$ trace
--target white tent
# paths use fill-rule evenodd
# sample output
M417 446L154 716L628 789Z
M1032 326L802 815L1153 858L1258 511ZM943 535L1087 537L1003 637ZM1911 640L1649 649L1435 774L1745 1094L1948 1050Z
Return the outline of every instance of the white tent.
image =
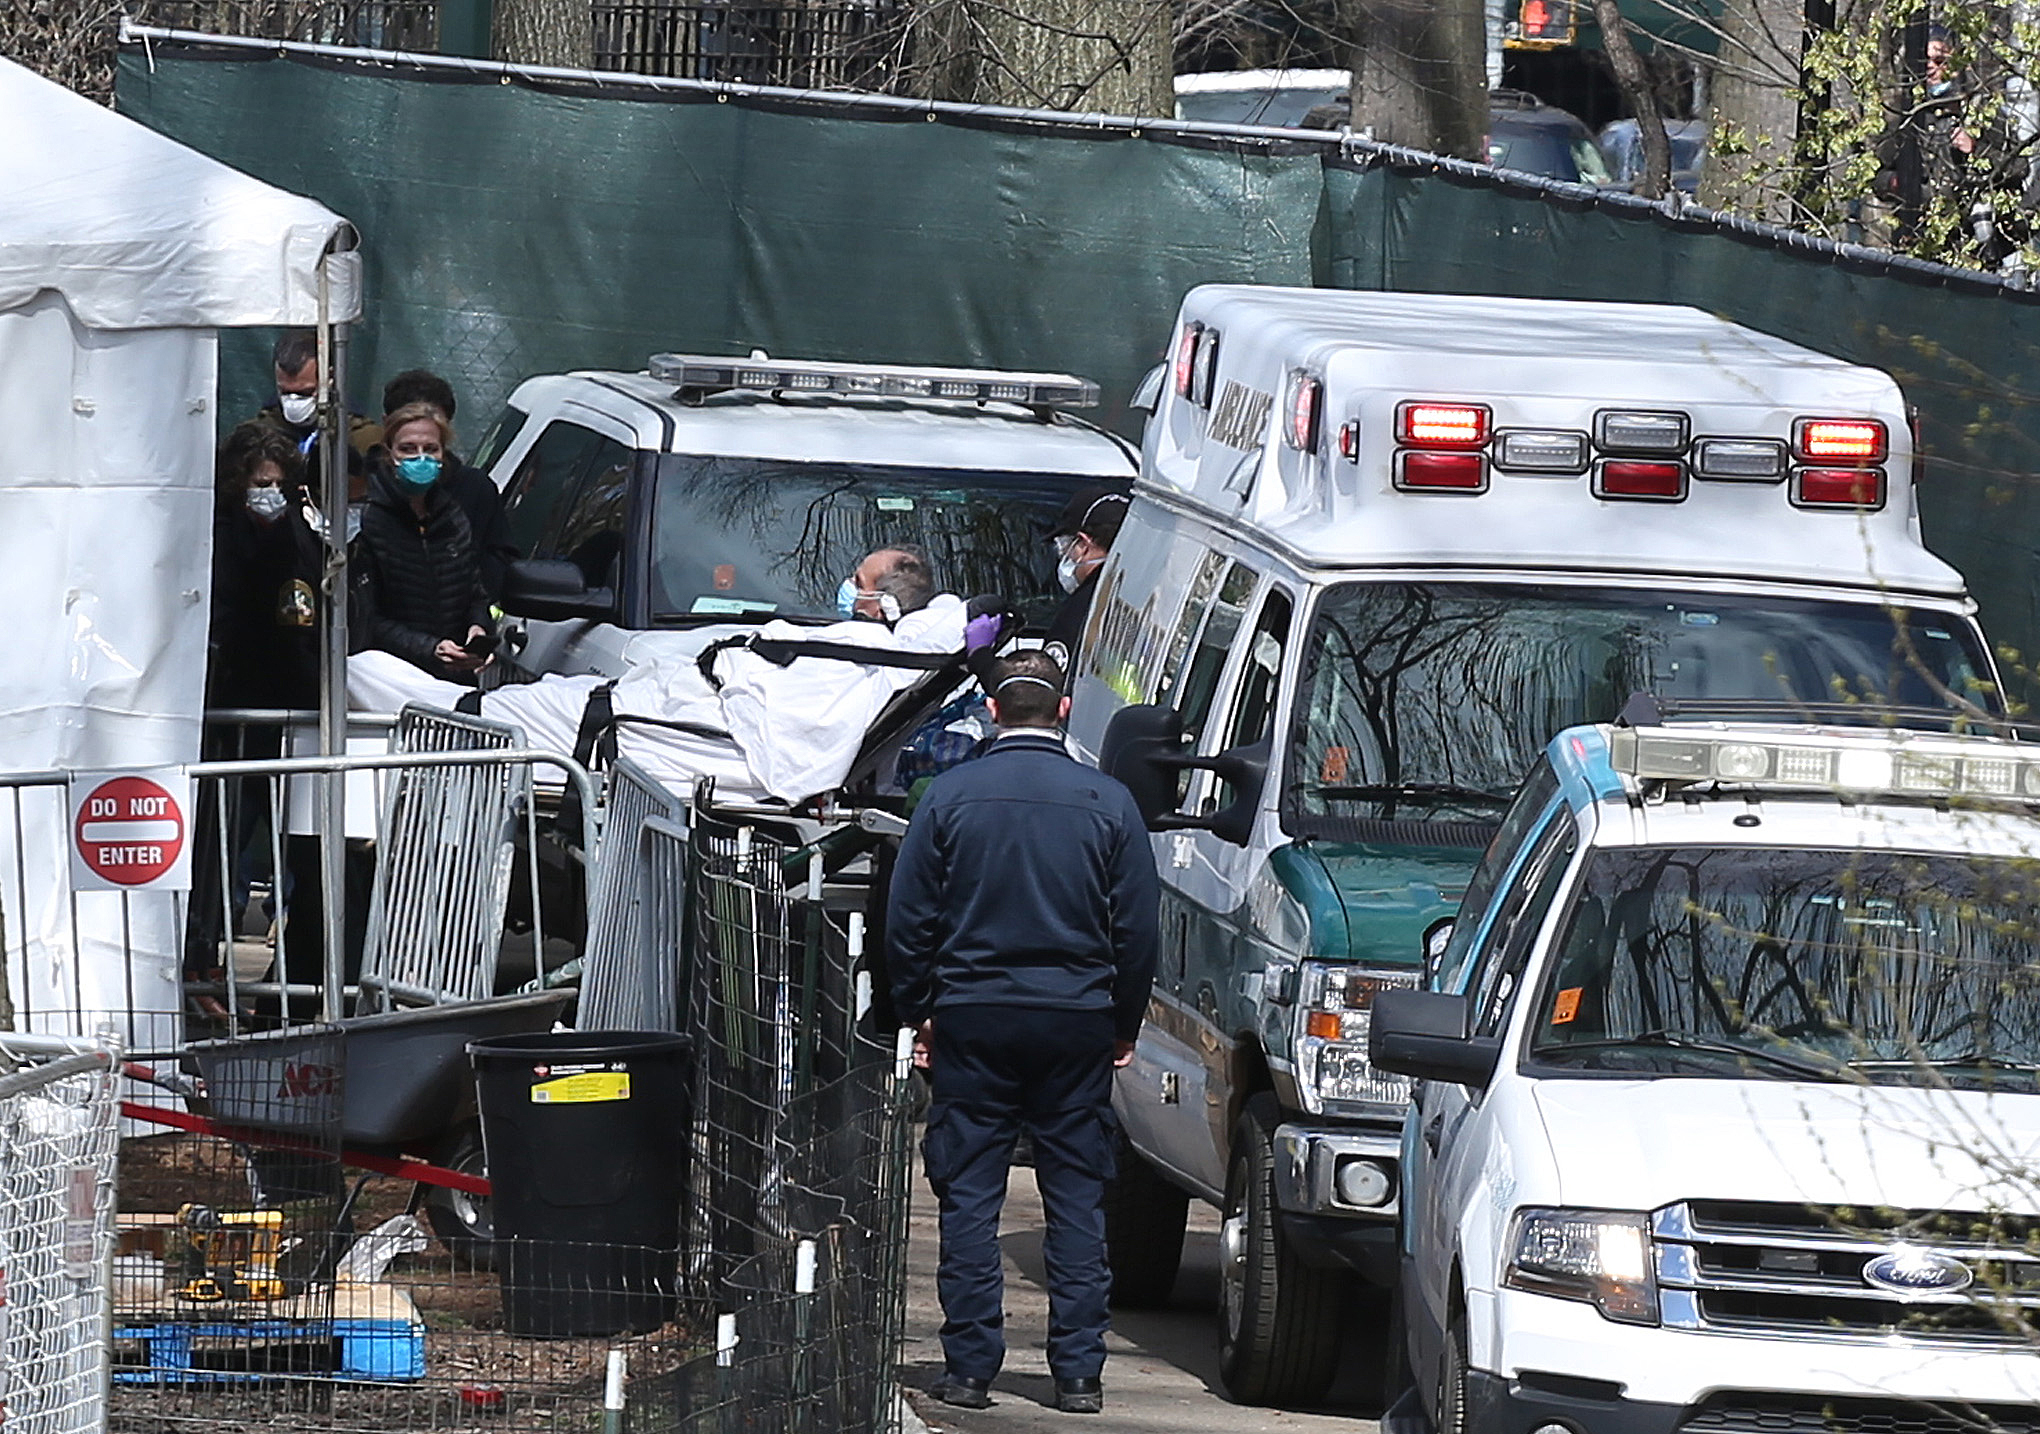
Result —
M351 231L322 205L269 187L1 59L0 63L0 432L0 589L8 630L0 646L0 775L39 769L96 770L188 762L198 757L208 609L218 327L315 324L319 318L322 257ZM0 789L0 913L11 995L22 1024L50 1030L92 1018L86 1013L177 1010L181 899L166 893L70 893L61 789ZM328 295L329 318L346 321L358 300Z

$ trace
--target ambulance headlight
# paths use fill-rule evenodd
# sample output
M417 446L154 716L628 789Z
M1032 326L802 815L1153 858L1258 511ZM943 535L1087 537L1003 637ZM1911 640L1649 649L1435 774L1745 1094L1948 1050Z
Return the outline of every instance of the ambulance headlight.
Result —
M1680 454L1686 449L1689 430L1688 415L1678 411L1638 411L1604 410L1595 415L1594 429L1596 445L1606 452L1652 454Z
M1628 1212L1527 1208L1516 1213L1509 1243L1512 1252L1503 1283L1512 1289L1593 1303L1604 1317L1617 1322L1652 1325L1659 1323L1659 1305L1654 1273L1654 1256L1646 1214Z
M1398 1112L1408 1103L1409 1081L1404 1077L1375 1070L1368 1059L1367 1049L1373 999L1382 990L1416 988L1420 974L1411 970L1372 970L1331 963L1306 962L1300 967L1295 1034L1296 1071L1300 1097L1308 1112Z

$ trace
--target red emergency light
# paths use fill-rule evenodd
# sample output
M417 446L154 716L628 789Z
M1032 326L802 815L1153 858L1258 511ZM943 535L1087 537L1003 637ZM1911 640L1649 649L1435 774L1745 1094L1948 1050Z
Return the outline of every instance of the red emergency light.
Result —
M1685 496L1686 467L1678 461L1603 460L1596 470L1593 491L1600 498L1663 500L1677 501Z
M1796 457L1807 462L1873 464L1882 462L1887 454L1887 430L1882 421L1802 418L1795 421L1793 446Z
M1322 384L1320 380L1299 373L1293 378L1287 439L1291 446L1305 452L1315 452L1318 445L1319 418L1322 401Z
M1177 343L1173 367L1174 389L1178 396L1188 398L1191 393L1195 368L1195 360L1198 338L1202 330L1202 324L1193 322L1185 325Z
M1403 451L1396 456L1395 486L1401 490L1480 492L1488 487L1485 455L1467 451L1448 452Z
M1885 470L1880 467L1867 468L1802 468L1794 474L1791 498L1797 507L1881 510L1885 501Z
M1397 411L1397 435L1400 442L1423 448L1466 449L1483 447L1489 439L1491 411L1485 405L1453 404L1425 401L1408 401L1399 405Z

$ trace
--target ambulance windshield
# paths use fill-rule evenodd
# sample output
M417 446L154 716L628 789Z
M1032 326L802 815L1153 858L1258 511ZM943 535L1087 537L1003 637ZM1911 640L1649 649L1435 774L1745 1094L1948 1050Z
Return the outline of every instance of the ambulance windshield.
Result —
M1320 604L1309 641L1283 815L1291 832L1332 834L1352 818L1492 820L1552 735L1567 726L1611 720L1636 692L1689 701L1762 701L1789 720L1796 704L1857 700L1869 705L1946 708L1949 691L1996 712L2001 706L1987 686L1988 666L1973 627L1950 615L1823 599L1488 584L1351 583L1332 588Z

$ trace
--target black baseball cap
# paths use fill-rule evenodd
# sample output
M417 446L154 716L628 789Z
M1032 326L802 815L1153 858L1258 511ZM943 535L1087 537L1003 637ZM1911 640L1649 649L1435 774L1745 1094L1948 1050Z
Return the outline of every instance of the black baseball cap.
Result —
M1131 496L1125 489L1105 484L1088 484L1076 491L1066 504L1049 534L1056 538L1084 533L1103 546L1109 547L1114 540L1127 512Z

